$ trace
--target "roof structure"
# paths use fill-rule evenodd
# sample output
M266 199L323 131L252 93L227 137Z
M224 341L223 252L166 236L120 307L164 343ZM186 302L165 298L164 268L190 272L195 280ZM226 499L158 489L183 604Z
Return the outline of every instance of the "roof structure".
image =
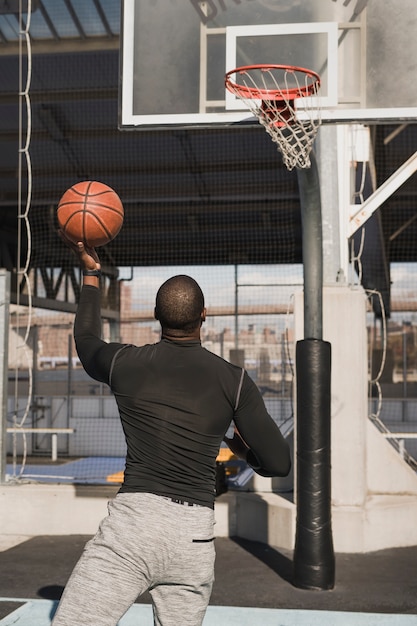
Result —
M126 222L120 236L110 244L108 262L115 266L197 264L261 263L279 263L288 240L283 224L293 231L292 260L300 263L302 258L300 205L296 173L287 171L276 149L261 127L252 123L236 129L180 129L122 131L118 129L120 0L33 0L30 29L33 60L30 95L31 103L31 146L34 170L31 218L40 239L32 247L32 266L57 266L70 262L55 234L55 208L62 193L77 180L102 180L117 190L126 208ZM16 268L18 249L17 209L19 201L17 180L21 163L19 127L19 78L20 74L18 0L0 0L0 267ZM366 241L366 252L371 260L363 277L374 289L389 290L384 274L375 262L375 250L385 252L388 262L416 261L416 221L417 183L414 176L374 215L375 226ZM417 145L417 124L399 125L374 127L374 144L380 166L376 173L379 185L410 157L410 146ZM386 140L394 135L407 141ZM42 256L37 255L41 242L43 251Z

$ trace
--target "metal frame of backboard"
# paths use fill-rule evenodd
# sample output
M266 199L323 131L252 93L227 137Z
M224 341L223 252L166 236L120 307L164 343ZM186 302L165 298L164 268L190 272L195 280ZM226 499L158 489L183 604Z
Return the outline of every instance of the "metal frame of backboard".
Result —
M261 37L273 35L323 34L327 36L327 55L328 61L326 69L328 79L327 95L303 99L296 99L296 106L303 108L304 102L308 102L312 107L316 108L318 103L325 108L337 106L338 98L338 81L337 77L338 61L338 25L334 22L316 22L314 23L305 23L270 25L231 26L226 28L226 68L230 70L236 67L238 41L239 37ZM238 110L245 109L245 103L230 92L226 90L225 106L227 110Z
M222 35L226 37L226 56L224 73L236 67L238 40L244 36L263 37L269 35L314 34L327 36L327 60L323 69L326 76L326 85L327 93L320 94L321 116L322 123L398 123L417 120L417 107L367 108L364 95L366 91L366 8L361 12L360 19L349 22L319 22L230 26L214 27L200 21L200 65L199 110L187 113L159 114L142 114L134 111L135 39L135 7L138 0L124 0L122 21L121 77L119 123L121 129L179 126L183 127L224 125L249 122L255 120L244 107L244 103L237 99L225 89L223 100L210 100L207 96L207 83L209 72L208 42L211 36ZM348 33L355 29L359 31L358 44L358 66L350 70L358 79L358 93L349 93L349 100L345 99L343 93L338 94L338 86L341 82L338 78L341 55L340 44ZM217 108L223 110L213 112Z
M207 106L225 105L225 101L219 102L209 102L205 96L205 85L207 78L207 47L200 33L200 112L168 115L164 114L146 115L135 114L133 110L134 56L135 20L135 0L124 0L122 20L122 69L120 115L120 127L161 126L177 125L184 126L211 125L238 122L248 118L248 111L242 112L209 113L201 112ZM226 33L226 29L210 29L210 34ZM206 30L202 24L200 30Z

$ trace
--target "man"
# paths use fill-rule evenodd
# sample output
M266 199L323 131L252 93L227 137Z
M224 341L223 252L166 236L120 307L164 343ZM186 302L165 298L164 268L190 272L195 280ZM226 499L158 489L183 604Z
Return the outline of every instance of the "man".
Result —
M198 284L188 276L174 276L161 286L156 296L155 317L161 324L161 340L153 345L137 346L101 341L99 276L101 267L96 252L80 243L73 249L78 253L83 270L83 286L75 321L74 334L78 355L87 373L95 379L109 385L116 399L127 445L124 481L96 535L87 545L68 582L52 626L115 626L139 595L148 590L152 598L155 626L198 626L202 624L210 597L214 576L214 526L215 462L222 439L262 476L286 476L290 469L289 449L278 428L267 412L259 391L246 372L204 349L200 341L200 330L206 315L203 294ZM225 435L233 420L235 427L234 437L226 440Z

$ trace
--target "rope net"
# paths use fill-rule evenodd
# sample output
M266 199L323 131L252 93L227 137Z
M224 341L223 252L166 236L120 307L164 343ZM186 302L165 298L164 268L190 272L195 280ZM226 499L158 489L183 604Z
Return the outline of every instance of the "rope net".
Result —
M283 66L250 66L239 68L227 74L226 85L230 92L243 101L269 135L281 153L287 169L310 167L310 153L320 125L320 102L318 98L320 83L318 76L300 68L287 68Z

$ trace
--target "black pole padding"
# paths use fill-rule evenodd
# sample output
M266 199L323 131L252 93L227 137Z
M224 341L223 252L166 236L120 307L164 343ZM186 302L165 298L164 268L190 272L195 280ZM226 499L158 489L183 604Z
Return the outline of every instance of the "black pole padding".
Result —
M296 349L297 406L296 439L297 447L297 477L296 481L297 507L297 514L294 556L294 586L306 589L328 590L334 588L335 570L335 560L332 535L331 514L331 349L330 343L317 339L308 338L297 342Z

